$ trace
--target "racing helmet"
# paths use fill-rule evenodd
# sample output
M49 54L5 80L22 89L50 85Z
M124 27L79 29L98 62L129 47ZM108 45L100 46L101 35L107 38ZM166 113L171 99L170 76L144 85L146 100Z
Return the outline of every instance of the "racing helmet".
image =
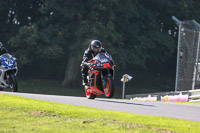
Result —
M93 52L98 53L101 51L102 47L102 45L100 41L98 40L93 40L90 45Z

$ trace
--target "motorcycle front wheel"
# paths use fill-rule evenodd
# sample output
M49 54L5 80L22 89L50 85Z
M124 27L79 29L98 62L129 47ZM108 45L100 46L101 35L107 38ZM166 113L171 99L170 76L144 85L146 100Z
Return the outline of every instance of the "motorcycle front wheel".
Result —
M10 73L9 76L9 83L11 92L17 92L18 90L18 85L16 77L13 73Z
M102 90L104 90L104 93L107 98L112 98L114 94L114 86L112 77L108 77L105 79L106 83L106 87Z

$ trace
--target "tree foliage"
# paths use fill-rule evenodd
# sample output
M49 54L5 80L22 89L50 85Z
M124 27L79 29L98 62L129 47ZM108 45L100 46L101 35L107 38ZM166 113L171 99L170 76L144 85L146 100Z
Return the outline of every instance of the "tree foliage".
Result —
M36 70L44 71L38 75L49 78L49 71L55 68L61 72L58 74L59 78L63 76L69 55L73 55L79 60L81 60L83 52L88 46L92 39L96 39L100 40L105 48L113 57L117 65L121 72L125 72L134 68L134 71L149 71L153 69L159 72L160 68L171 69L166 67L166 63L171 63L177 59L173 56L176 52L176 39L177 35L174 22L172 21L171 16L176 16L181 19L195 19L199 22L199 2L196 0L181 0L177 1L169 0L165 0L161 1L157 0L133 0L108 0L75 0L29 0L25 1L19 0L2 0L0 3L0 29L1 40L4 42L8 42L8 47L19 60L20 70L25 73L27 65L31 66L35 69L34 74ZM54 70L51 78L55 78L56 70ZM50 67L46 67L46 63L52 66Z

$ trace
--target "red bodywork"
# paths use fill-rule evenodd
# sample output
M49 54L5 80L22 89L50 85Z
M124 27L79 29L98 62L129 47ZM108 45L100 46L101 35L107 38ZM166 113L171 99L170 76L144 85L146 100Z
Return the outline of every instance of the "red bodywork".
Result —
M102 67L98 67L94 66L95 67L89 67L88 73L91 74L91 72L94 76L94 85L92 86L85 86L85 90L86 96L88 96L92 94L97 95L103 94L108 95L109 95L109 91L110 85L108 78L107 78L104 80L108 83L107 84L105 88L102 89L104 90L99 89L97 85L97 77L100 73L98 72L100 71L104 69L106 70L107 69L111 69L116 66L114 65L111 66L110 64L111 60L109 62L105 63L101 63L102 65ZM88 61L91 63L95 63L95 60L90 60L92 61ZM106 93L105 89L109 90ZM99 70L99 71L95 71L98 70Z

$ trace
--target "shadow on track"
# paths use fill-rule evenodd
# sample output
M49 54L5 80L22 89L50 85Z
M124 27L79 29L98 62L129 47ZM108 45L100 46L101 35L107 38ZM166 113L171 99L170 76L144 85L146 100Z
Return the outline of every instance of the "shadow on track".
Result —
M125 104L135 105L144 106L155 107L157 106L151 105L139 104L135 103L123 102L117 101L113 101L101 99L94 99L97 101L101 101L114 103L118 103Z

